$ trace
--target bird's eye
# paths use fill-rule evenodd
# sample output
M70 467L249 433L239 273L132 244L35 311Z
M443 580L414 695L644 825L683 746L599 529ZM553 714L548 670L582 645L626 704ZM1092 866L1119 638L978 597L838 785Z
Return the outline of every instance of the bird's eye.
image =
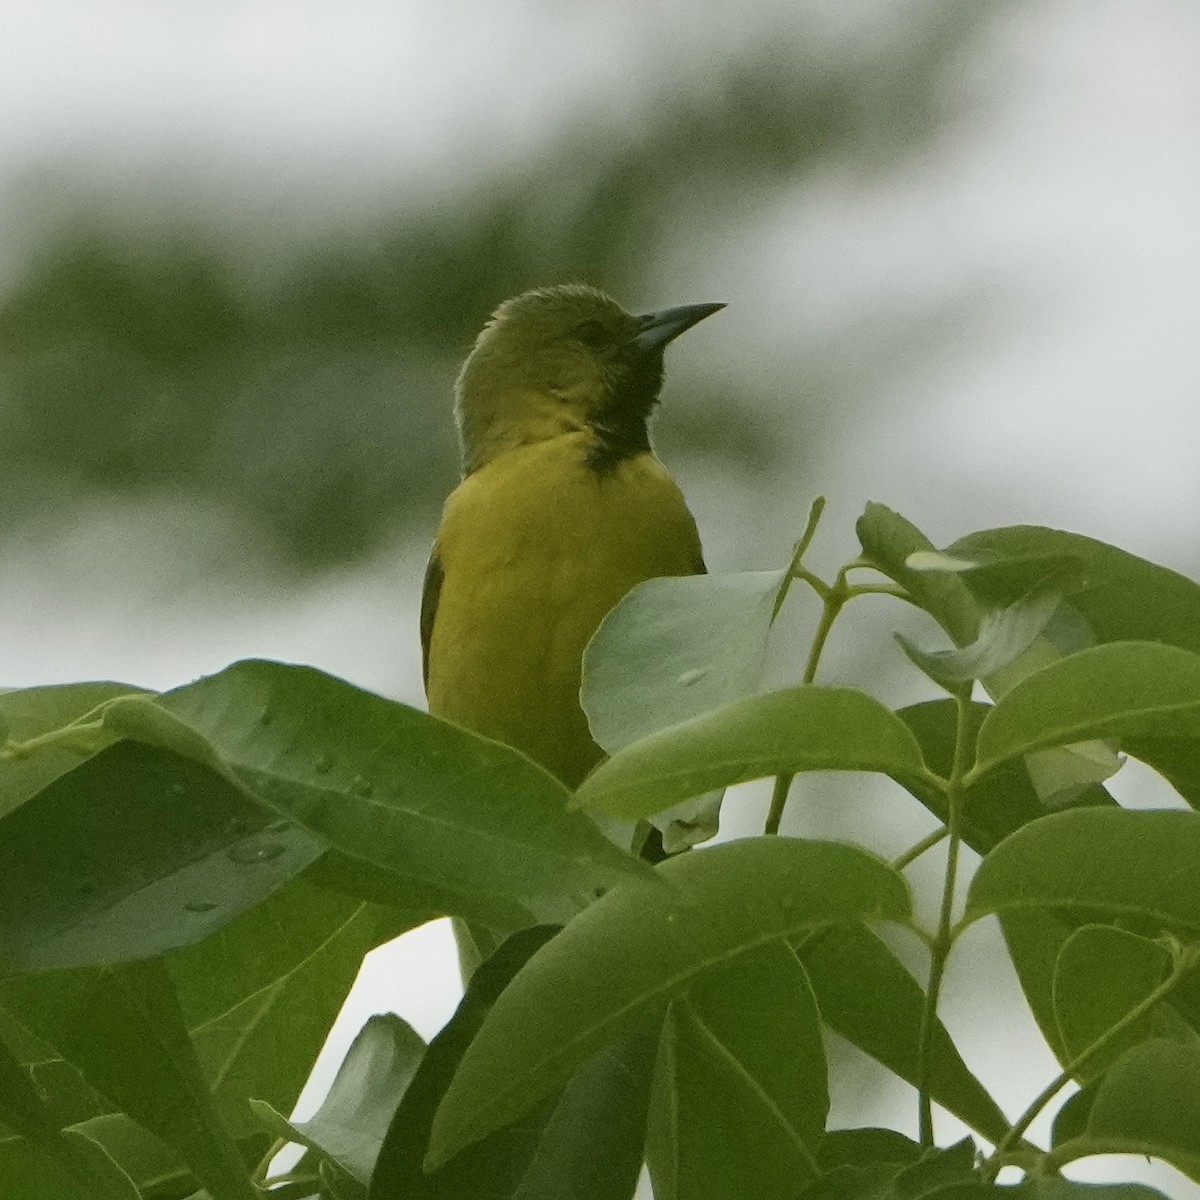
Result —
M607 344L610 340L609 332L600 321L590 320L581 323L573 329L572 336L590 348L598 348Z

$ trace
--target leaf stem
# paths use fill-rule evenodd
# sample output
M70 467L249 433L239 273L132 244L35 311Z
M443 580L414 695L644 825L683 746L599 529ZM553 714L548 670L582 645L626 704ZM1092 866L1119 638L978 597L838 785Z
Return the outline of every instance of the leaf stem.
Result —
M787 574L778 592L772 612L771 622L777 617L794 579L802 578L811 585L814 578L802 565L802 560L815 535L826 504L825 496L817 496L812 503L801 536L796 544Z
M919 1133L922 1146L934 1146L933 1121L929 1082L932 1071L932 1042L940 995L947 960L954 943L953 913L961 837L962 780L967 768L967 758L970 748L970 720L971 712L969 691L956 695L958 715L954 759L946 793L948 808L947 834L949 839L946 868L937 931L931 943L930 971L920 1025L918 1053L918 1079Z
M885 595L908 601L912 601L907 591L898 585L887 583L877 584L850 584L847 589L851 597L867 595Z
M794 777L793 773L781 773L775 777L770 807L764 827L764 835L777 835L779 830L791 783Z
M937 845L949 835L949 830L947 826L942 826L916 843L894 860L891 865L897 871L902 870L930 849Z
M1119 1020L1068 1062L1061 1072L1038 1094L997 1145L992 1161L997 1172L1003 1164L1001 1157L1012 1150L1038 1115L1063 1087L1067 1085L1090 1059L1106 1047L1127 1028L1147 1014L1173 989L1200 958L1200 947L1190 947L1176 953L1172 969L1167 978ZM1052 1150L1045 1160L1046 1166L1056 1168L1069 1158L1059 1161ZM1064 1143L1060 1150L1071 1143Z
M275 1157L289 1144L287 1140L282 1138L276 1138L259 1162L252 1174L252 1179L255 1183L260 1185L266 1182L270 1166Z
M839 573L837 580L833 586L828 588L824 597L822 611L805 666L802 681L805 686L813 683L819 663L831 630L842 609L849 598L843 573Z
M793 560L792 574L810 584L822 599L822 611L807 658L801 682L804 686L813 684L820 660L831 630L842 609L852 594L845 580L846 567L841 570L832 586L825 583ZM775 779L769 812L764 827L764 835L778 835L791 783L794 777L793 773L780 773ZM823 498L812 507L819 517L818 504L823 505Z

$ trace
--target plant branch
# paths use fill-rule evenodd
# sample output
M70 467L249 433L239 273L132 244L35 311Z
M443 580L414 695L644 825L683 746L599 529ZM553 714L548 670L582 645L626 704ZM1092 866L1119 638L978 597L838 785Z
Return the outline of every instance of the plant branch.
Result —
M791 783L794 777L793 773L783 773L776 776L774 782L770 807L764 828L764 835L777 835L779 830Z
M966 770L970 741L970 710L969 692L956 696L958 711L954 760L947 788L948 820L946 829L949 839L946 868L937 931L932 941L930 971L920 1025L918 1055L918 1094L920 1139L923 1146L933 1147L934 1139L929 1080L932 1068L932 1040L946 963L954 942L953 912L961 836L962 780Z
M949 830L947 826L942 826L917 842L892 862L892 867L897 871L902 870L930 849L937 845L949 835Z
M811 504L805 526L800 538L796 544L788 570L775 600L771 618L772 623L781 609L794 578L802 578L812 586L814 577L802 565L802 560L814 537L826 504L825 496L817 496ZM821 588L826 586L821 582Z

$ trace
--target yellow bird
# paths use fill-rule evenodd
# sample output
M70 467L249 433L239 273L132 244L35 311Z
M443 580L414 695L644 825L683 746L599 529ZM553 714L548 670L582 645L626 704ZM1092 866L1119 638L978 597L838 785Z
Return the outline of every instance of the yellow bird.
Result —
M652 577L701 573L705 570L696 524L677 485L652 452L646 424L662 387L664 348L671 340L724 305L699 303L634 317L594 287L566 285L530 291L502 303L479 335L456 383L456 415L461 445L463 478L446 503L426 575L420 622L429 712L519 749L574 788L603 754L592 738L579 700L582 652L605 615L636 585Z

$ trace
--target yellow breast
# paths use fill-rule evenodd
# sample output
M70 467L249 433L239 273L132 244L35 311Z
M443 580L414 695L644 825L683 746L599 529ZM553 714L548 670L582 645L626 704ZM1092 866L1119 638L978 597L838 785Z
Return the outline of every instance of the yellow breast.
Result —
M428 649L428 696L430 712L517 747L574 787L600 756L578 702L582 652L604 616L636 584L656 576L693 574L703 569L697 529L676 484L651 454L636 454L599 473L587 464L590 435L573 433L506 452L471 474L448 499L434 551L444 575Z

